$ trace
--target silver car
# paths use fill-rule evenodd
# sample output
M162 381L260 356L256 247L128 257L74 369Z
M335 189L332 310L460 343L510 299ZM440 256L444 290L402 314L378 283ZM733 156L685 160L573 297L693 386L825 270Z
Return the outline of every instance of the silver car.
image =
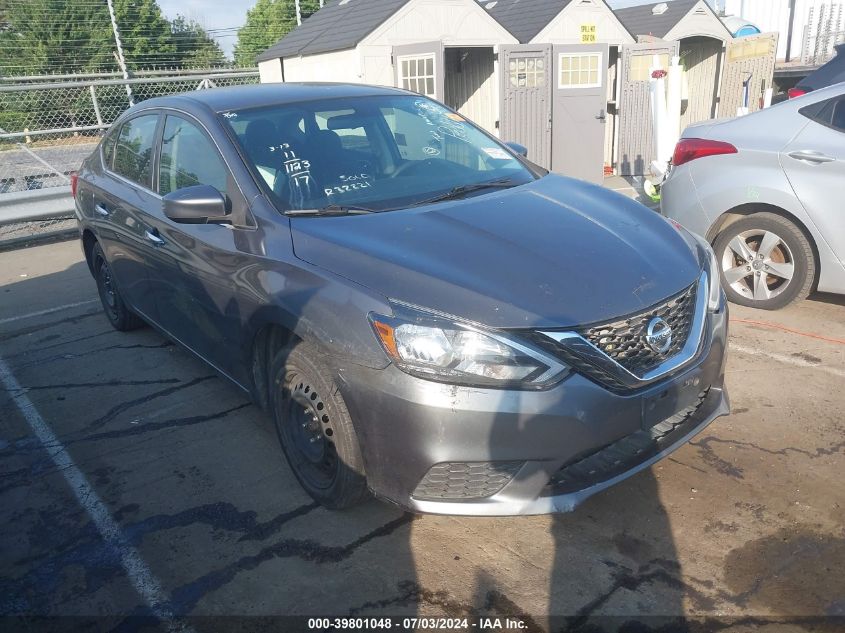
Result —
M737 304L772 310L804 298L813 290L845 294L845 97L844 82L745 117L724 121L712 121L687 128L676 149L671 170L662 190L662 212L712 244L721 268L722 282L729 300Z

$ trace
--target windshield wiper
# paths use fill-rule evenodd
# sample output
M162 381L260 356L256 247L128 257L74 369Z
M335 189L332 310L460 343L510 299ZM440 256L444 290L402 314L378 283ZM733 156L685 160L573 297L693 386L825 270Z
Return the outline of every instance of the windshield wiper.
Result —
M517 186L521 184L511 179L500 179L485 182L459 186L455 187L443 194L421 201L409 206L420 206L450 200L457 199L469 193L489 188L508 188Z
M284 212L286 216L329 216L358 215L367 214L376 212L375 210L361 206L332 204L319 209L290 209Z

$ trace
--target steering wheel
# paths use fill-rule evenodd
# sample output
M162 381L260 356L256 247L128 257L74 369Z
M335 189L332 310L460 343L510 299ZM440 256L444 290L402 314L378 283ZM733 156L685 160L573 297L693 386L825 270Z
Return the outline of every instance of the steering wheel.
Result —
M419 161L415 161L413 160L407 161L398 167L390 176L390 178L396 178L413 170L420 169L424 167L428 168L441 165L442 161L430 158Z

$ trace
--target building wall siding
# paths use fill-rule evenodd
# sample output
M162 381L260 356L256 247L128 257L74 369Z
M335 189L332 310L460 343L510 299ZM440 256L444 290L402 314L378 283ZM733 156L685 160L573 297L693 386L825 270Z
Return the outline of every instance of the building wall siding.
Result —
M359 53L356 49L327 53L312 56L285 58L284 63L284 80L288 82L319 81L333 81L355 83L363 82Z
M569 5L541 31L532 41L536 43L570 44L581 42L581 25L592 25L596 26L597 41L618 44L635 43L634 39L605 4L598 2L592 5L582 5L574 2Z

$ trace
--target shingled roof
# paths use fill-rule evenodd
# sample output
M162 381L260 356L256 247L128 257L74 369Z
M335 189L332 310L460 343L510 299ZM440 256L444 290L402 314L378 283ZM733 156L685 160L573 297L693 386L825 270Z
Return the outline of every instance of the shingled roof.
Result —
M660 2L634 6L625 8L616 9L615 13L619 19L634 36L649 35L662 39L689 13L700 0L673 0L666 2ZM653 14L653 8L663 3L667 4L667 10L661 14Z
M560 13L572 0L483 0L479 3L521 43L528 43Z
M328 0L323 7L271 47L257 57L258 62L271 59L330 52L353 48L407 3L410 0Z

